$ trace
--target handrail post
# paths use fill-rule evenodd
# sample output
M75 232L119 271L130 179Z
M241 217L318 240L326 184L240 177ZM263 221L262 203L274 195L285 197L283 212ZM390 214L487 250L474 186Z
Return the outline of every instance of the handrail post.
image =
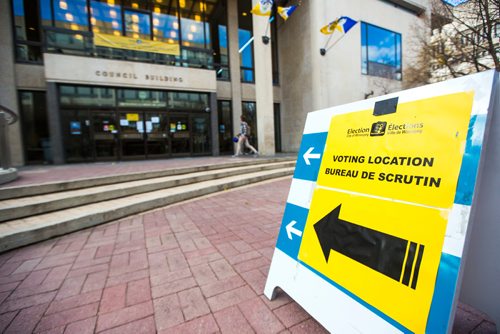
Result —
M7 130L8 124L5 112L0 111L0 168L6 170L11 167L10 154L10 149L8 143L8 137Z

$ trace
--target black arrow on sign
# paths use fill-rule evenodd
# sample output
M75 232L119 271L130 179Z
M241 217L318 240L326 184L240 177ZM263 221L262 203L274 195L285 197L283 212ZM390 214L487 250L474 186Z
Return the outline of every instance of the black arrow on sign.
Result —
M416 289L417 280L424 249L424 245L413 242L343 220L339 218L341 207L341 203L333 210L314 225L315 230L326 261L328 263L331 249L336 251L399 282Z

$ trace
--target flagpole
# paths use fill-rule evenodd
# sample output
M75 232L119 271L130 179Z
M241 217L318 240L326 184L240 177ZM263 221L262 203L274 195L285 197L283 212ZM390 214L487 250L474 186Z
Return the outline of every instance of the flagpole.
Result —
M328 38L326 42L324 47L322 48L320 48L320 53L323 57L325 55L327 50L326 49L327 46L331 39L333 35L333 32Z
M326 43L325 44L324 48L325 50L327 46L333 36L333 32L332 34L330 34L329 38L328 38Z
M267 23L265 33L263 37L262 35L262 40L264 44L268 44L270 39L268 36L267 36L270 24L270 20L267 20Z
M341 39L345 37L346 34L343 34L339 39L334 42L331 46L326 49L327 52L329 50L338 43Z
M253 36L239 49L239 53L243 53L242 52L249 44L253 42L254 38Z

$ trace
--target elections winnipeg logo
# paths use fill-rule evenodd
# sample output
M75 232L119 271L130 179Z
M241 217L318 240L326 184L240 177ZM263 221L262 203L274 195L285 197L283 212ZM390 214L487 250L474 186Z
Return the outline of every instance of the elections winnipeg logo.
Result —
M387 122L374 122L371 127L370 136L383 136L385 133L387 125Z

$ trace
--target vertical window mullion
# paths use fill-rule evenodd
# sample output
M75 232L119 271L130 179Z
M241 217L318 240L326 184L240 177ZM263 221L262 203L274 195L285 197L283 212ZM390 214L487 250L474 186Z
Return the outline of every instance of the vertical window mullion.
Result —
M53 27L55 27L55 15L54 4L54 0L50 0L51 19L52 28Z
M91 14L91 9L90 0L86 0L87 17L88 27L88 31L91 32L92 32Z
M206 22L207 24L206 17L206 3L201 1L204 1L202 0L196 0L199 1L202 12L202 16L203 20L202 19L203 29L203 35L204 45L204 49L207 49L207 43L206 26ZM203 7L202 5L203 3Z
M178 24L178 37L179 45L181 48L182 49L183 47L183 40L182 31L181 18L182 12L181 14L182 9L181 9L179 0L172 0L177 2L177 6L178 12L177 16ZM182 58L182 50L181 51L181 60Z

